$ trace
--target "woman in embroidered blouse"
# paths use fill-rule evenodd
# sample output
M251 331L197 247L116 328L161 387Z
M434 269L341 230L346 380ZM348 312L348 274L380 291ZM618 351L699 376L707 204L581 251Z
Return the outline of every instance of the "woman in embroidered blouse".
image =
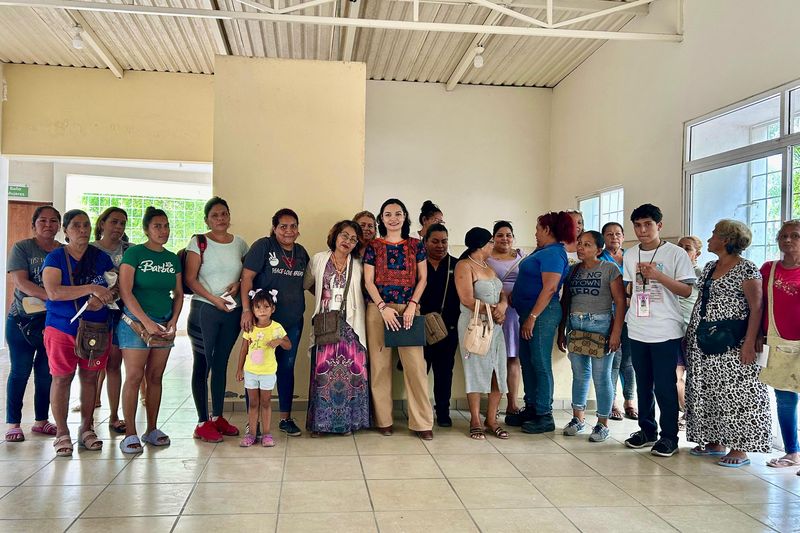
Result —
M311 333L311 375L309 387L309 400L306 426L313 436L325 433L349 434L354 431L369 427L369 392L368 388L364 301L361 289L362 267L358 260L360 248L361 228L355 221L344 220L337 223L331 228L327 240L329 250L315 254L306 273L304 285L316 295L314 315L325 312L345 309L345 318L338 342L321 345Z
M379 212L378 228L381 236L369 243L363 259L365 284L370 302L367 308L367 338L370 357L370 382L373 399L375 424L382 435L392 435L392 349L384 346L384 328L395 330L411 327L414 317L418 313L419 299L425 288L427 273L425 248L419 240L410 237L410 222L406 206L399 199L389 199L383 203ZM433 421L423 349L421 345L397 348L404 368L404 379L408 398L409 428L425 440L433 439L432 427Z

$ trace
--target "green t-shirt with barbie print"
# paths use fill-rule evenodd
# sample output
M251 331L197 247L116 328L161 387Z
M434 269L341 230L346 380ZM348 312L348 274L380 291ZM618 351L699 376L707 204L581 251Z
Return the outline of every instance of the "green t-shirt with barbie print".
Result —
M283 339L287 334L282 325L274 320L269 325L264 327L254 326L251 332L244 332L242 338L249 341L248 351L243 370L258 375L274 375L277 371L277 362L275 352L275 348L269 346L270 342L275 339Z
M181 272L181 264L177 255L166 249L156 253L143 244L130 247L125 252L122 258L122 264L131 265L135 270L134 282L132 293L145 313L152 317L167 317L172 311L172 292L176 287L177 274Z

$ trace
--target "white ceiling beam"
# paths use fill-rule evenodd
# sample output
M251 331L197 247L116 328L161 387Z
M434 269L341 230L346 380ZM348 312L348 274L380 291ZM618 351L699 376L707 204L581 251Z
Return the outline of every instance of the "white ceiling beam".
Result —
M122 79L124 74L124 70L111 53L98 37L81 12L75 11L68 11L71 17L82 29L80 34L83 40L110 70L116 78Z
M262 3L249 0L232 0L238 3L266 13L277 13L277 10L263 4Z
M620 6L621 2L609 0L554 0L553 5L553 11L571 11L583 13L590 13L602 11ZM499 5L508 6L512 5L520 9L547 9L547 4L548 0L525 0L518 2L511 0L501 0L494 2ZM417 0L421 3L458 5L470 3L470 0ZM630 7L630 13L638 15L646 15L650 12L648 6L640 6ZM412 2L415 0L392 0L403 2Z
M635 7L648 5L656 0L636 0L632 2L622 3L616 7L613 7L602 11L591 13L550 25L553 28L559 28L597 18L624 11L627 11Z
M355 47L355 39L357 28L353 27L343 27L341 41L342 39L342 55L341 60L345 62L349 62L353 60L353 55ZM356 19L360 17L361 0L356 0L352 1L348 0L344 0L346 7L346 17L352 19Z
M536 26L547 28L550 25L546 22L543 22L533 17L528 16L521 13L488 0L470 0L470 2L511 17Z
M277 10L277 13L282 14L298 11L319 5L331 3L336 0L312 0L305 2L290 6Z
M547 0L546 11L546 17L548 26L551 27L553 26L554 18L554 7L553 0Z
M473 24L422 22L370 19L313 16L286 14L257 13L135 5L102 3L71 0L0 0L0 6L55 8L97 12L157 16L173 16L193 18L230 20L247 20L296 24L308 24L394 30L456 33L478 33L535 37L637 41L682 42L684 36L668 33L644 33L564 29L554 29L511 26L493 26L489 27Z
M483 44L486 34L479 34L475 36L451 75L446 84L446 90L451 92L455 88L469 69L476 54L477 48ZM495 11L492 11L482 24L485 26L495 26L504 15Z

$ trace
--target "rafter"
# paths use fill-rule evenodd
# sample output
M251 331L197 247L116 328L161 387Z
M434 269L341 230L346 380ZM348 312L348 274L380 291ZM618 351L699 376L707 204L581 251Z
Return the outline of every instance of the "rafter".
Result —
M231 20L249 20L269 22L280 22L292 24L313 24L327 26L335 26L414 31L464 33L477 33L539 37L612 40L678 42L682 41L682 35L675 34L623 32L535 27L503 26L493 26L489 27L473 24L422 22L301 15L293 14L257 13L138 5L116 4L70 0L0 0L0 6L34 7L153 16L173 16L195 18ZM507 8L497 9L511 11L509 15L518 18L526 16ZM500 7L486 0L469 0L474 3L484 3L496 8Z

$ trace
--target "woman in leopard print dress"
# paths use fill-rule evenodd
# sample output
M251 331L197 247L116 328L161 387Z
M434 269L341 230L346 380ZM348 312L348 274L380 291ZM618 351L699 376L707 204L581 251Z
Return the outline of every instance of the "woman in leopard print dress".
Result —
M751 242L751 231L739 221L722 220L716 226L708 243L708 250L720 258L707 264L697 282L701 293L693 310L687 333L688 346L686 396L687 440L700 444L689 452L693 455L712 455L723 456L718 465L736 468L750 463L746 452L769 452L771 448L771 421L769 397L767 387L759 381L760 366L756 365L755 344L762 316L761 275L757 266L739 255ZM721 354L705 354L698 345L697 330L702 320L703 299L706 303L706 321L733 320L747 321L746 333L742 342ZM708 279L708 290L704 290Z

